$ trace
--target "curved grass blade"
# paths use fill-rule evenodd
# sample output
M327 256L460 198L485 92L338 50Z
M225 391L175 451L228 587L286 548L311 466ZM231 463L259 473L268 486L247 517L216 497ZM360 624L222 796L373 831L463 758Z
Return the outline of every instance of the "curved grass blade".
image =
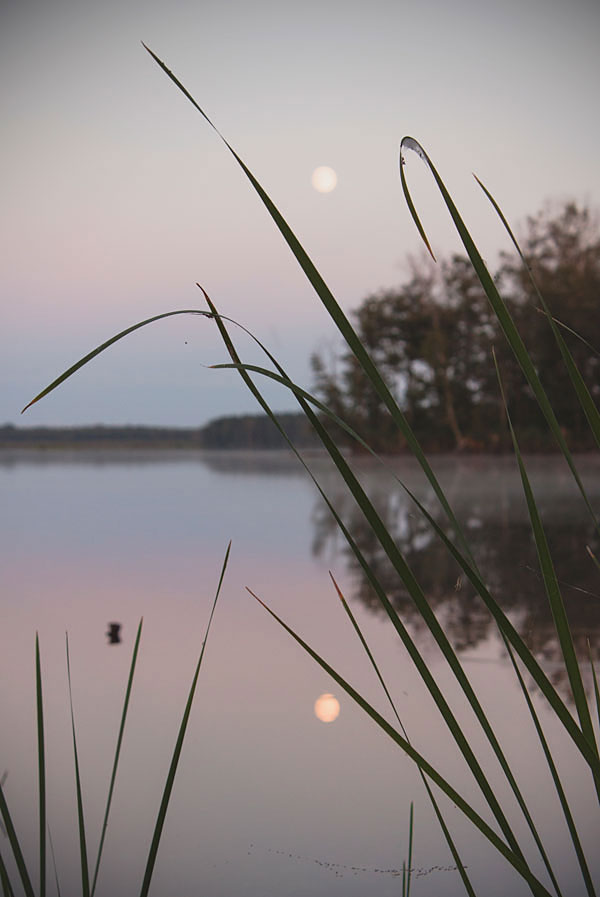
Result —
M220 132L186 88L158 56L142 42L143 46L159 66L197 110L219 137L242 169L260 198L310 283L349 347L357 359L376 392L387 408L425 474L467 554L469 554L468 543L445 495L412 429L380 373L348 319L298 239L267 193L231 145Z
M102 827L101 834L91 891L91 897L93 897L95 891L99 869L108 822L121 748L136 664L141 636L143 621L143 617L139 623L132 657L122 713L111 776L108 795Z
M189 314L207 317L207 312L193 309L186 309L173 311L156 315L133 325L120 332L85 355L60 375L38 394L22 409L21 414L55 389L82 367L112 345L131 333L153 322L176 315Z
M567 345L564 340L557 324L535 280L531 267L528 263L513 232L497 202L482 182L474 175L475 179L494 208L510 238L528 274L530 281L539 300L561 354L574 389L597 444L600 448L600 414Z
M83 806L75 727L72 694L69 649L68 634L66 634L66 649L68 684L72 729L75 769L76 789L78 816L79 838L82 884L82 897L90 897L89 872Z
M600 526L578 473L573 459L551 405L522 339L506 306L500 295L492 278L440 175L422 146L413 137L404 137L401 143L400 156L400 174L403 191L418 230L423 234L423 228L410 197L404 169L405 168L403 150L407 149L415 151L426 164L436 183L471 262L509 344L533 392L551 431L563 454L596 528L600 533Z
M450 799L456 806L527 882L534 894L543 897L550 897L550 893L531 871L519 853L513 851L490 827L457 791L448 783L446 779L391 726L360 693L356 690L251 590L247 590L279 624L321 667L422 770Z
M147 897L155 864L165 819L179 761L202 662L212 622L229 558L231 546L231 541L226 551L214 600L210 614L199 658L190 689L165 785L152 839L143 880L140 897Z
M4 794L2 785L0 782L0 812L11 848L12 852L26 897L34 897L34 892L20 845L9 811Z
M42 681L38 633L36 633L35 653L36 659L36 696L37 718L38 752L38 777L39 799L39 831L40 865L39 871L40 879L40 897L45 897L46 889L46 797L45 770L45 754L44 731Z
M598 757L598 751L580 670L563 601L543 527L509 413L495 354L494 360L512 440L527 504L541 571L557 634L582 732Z
M400 718L398 711L364 635L342 592L330 570L330 576L343 607L366 653L392 709L404 738L410 743L406 729ZM469 897L475 897L473 889L448 828L432 790L423 771L419 769L420 775L435 813L461 877L466 891ZM409 855L408 865L409 869L408 885L405 878L403 863L403 893L409 894L406 888L410 886L410 877L412 846L412 831L413 805L411 801L410 824Z

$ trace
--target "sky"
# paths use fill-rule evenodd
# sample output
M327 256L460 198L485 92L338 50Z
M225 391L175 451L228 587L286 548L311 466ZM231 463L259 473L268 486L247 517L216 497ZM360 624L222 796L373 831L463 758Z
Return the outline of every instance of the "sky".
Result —
M432 0L428 3L342 0L194 0L103 0L0 0L0 111L3 120L0 217L2 332L0 359L0 422L22 425L143 424L196 427L219 415L254 412L259 409L236 373L207 368L228 359L213 322L187 315L150 325L115 345L21 417L20 409L49 382L94 347L135 322L174 309L205 309L199 282L222 312L247 327L270 349L296 381L310 388L310 354L316 350L331 358L340 344L334 327L247 178L221 140L141 46L143 40L181 80L266 189L303 244L344 310L351 311L370 293L402 283L409 258L423 251L403 198L398 173L399 142L407 134L419 140L435 163L490 264L507 245L501 226L471 175L475 172L495 196L512 224L518 225L548 202L571 198L600 207L598 86L600 82L600 4L595 0ZM406 170L415 201L439 257L462 248L425 166L413 153ZM333 167L339 180L331 193L318 193L310 182L314 168ZM275 409L293 409L294 401L284 390L266 385L265 392ZM240 335L238 347L245 361L261 360L248 338Z

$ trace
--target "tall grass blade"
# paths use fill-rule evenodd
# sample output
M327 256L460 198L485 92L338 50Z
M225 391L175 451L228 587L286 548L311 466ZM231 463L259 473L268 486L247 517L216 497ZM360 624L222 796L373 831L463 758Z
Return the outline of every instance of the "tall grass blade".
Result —
M436 183L471 262L508 342L533 392L550 429L566 460L587 508L596 527L600 533L599 524L575 465L574 461L548 398L521 337L507 308L499 293L493 280L440 175L422 146L413 137L404 137L401 143L400 156L400 173L403 191L419 233L424 233L422 225L410 197L404 169L405 165L404 150L408 149L416 152L426 164Z
M53 843L51 835L50 828L48 828L48 837L53 867L54 876L57 894L57 897L61 897L61 891L60 887L58 874L55 853Z
M592 652L590 643L588 638L588 650L593 680L594 692L597 716L598 722L600 727L600 693Z
M46 891L46 793L45 770L45 752L42 683L38 633L36 633L36 645L35 649L36 661L36 694L38 749L38 777L39 799L39 833L40 865L39 869L40 881L40 897L45 897Z
M391 707L403 735L408 743L411 743L405 727L402 722L395 704L376 661L369 647L365 637L344 596L331 571L330 576L343 607L368 657ZM432 790L423 771L419 769L420 775L435 813L463 882L466 891L469 897L476 897L459 854ZM410 822L409 870L411 866L412 830L413 806L411 801ZM406 887L410 888L410 871L409 875L408 884L405 883L403 867L403 895Z
M585 738L598 756L598 751L581 674L563 601L543 527L520 450L509 412L496 359L494 355L495 363L518 467L527 504L541 571L570 685L581 728ZM597 789L599 784L596 779Z
M411 800L409 819L409 836L408 859L407 865L408 865L406 884L406 897L410 897L410 889L412 870L413 833L414 829L414 805Z
M589 869L567 798L561 782L559 774L553 759L552 754L527 688L512 652L509 650L509 656L524 696L549 768L574 848L589 897L595 897L595 892ZM559 894L558 886L552 873L553 884Z
M2 885L2 889L4 897L14 897L14 894L7 871L1 852L0 853L0 881Z
M422 770L450 799L456 806L527 882L533 894L545 897L550 897L550 893L532 872L519 851L515 851L504 842L485 821L433 766L403 738L367 700L358 692L250 589L246 589L280 625L321 667Z
M34 892L20 845L9 811L4 794L2 785L0 783L0 812L18 871L26 897L34 897Z
M78 819L79 839L81 869L82 889L82 897L90 897L90 893L88 860L82 795L75 727L72 692L69 650L68 633L66 636L66 649L68 684L72 730L75 769L75 773Z
M286 221L261 185L234 149L216 127L187 89L150 48L142 44L159 66L197 110L219 137L238 163L254 188L328 313L357 359L376 392L388 410L422 468L468 556L469 548L461 527L412 429L380 373L351 324L305 250Z
M597 748L581 674L563 601L543 527L514 430L509 415L504 392L502 392L515 453L518 464L528 508L541 570L570 684L582 731L598 754Z
M544 312L560 351L568 373L581 406L597 444L600 448L600 414L575 362L570 351L563 338L558 325L553 316L537 284L532 271L510 226L496 200L478 177L474 176L479 185L497 213L515 248L526 270L535 292Z
M155 864L165 819L178 765L191 710L200 670L212 622L229 558L231 546L231 541L226 551L214 600L210 614L199 658L190 689L169 770L152 839L143 880L140 897L147 897Z
M108 822L121 747L135 670L141 636L143 621L143 617L139 623L132 657L117 741L108 794L97 857L93 878L91 893L92 897L95 891L99 869Z

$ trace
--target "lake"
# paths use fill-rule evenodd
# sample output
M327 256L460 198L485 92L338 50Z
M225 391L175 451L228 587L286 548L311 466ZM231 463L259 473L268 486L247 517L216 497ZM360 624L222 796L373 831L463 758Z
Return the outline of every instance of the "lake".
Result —
M48 781L48 817L62 894L80 893L76 804L65 653L65 630L69 635L74 708L91 862L95 859L126 682L138 623L143 616L143 636L97 894L122 896L138 893L173 746L200 650L227 543L232 540L231 557L207 647L151 889L162 897L336 897L401 895L401 864L407 857L410 802L414 802L413 897L452 897L465 893L416 768L245 590L248 586L393 722L384 695L328 576L331 571L370 643L413 744L489 819L475 785L403 647L356 566L313 484L295 459L283 453L5 453L0 457L2 585L0 776L6 771L5 793L32 868L36 869L37 811L34 644L39 632L44 683ZM569 897L585 893L543 758L515 676L488 614L394 479L372 462L361 461L362 478L434 608L501 737L503 747L526 794ZM464 528L487 584L563 695L568 696L514 459L438 457L433 465ZM585 548L600 552L599 541L564 463L555 457L529 459L532 482L546 527L578 651L586 659L588 637L598 657L600 610L598 574ZM388 593L467 730L499 795L507 790L443 660L400 584L392 576L326 460L316 455L309 460L324 488L334 499L365 554L380 572ZM531 893L445 798L440 802L476 890L485 897ZM572 801L595 879L600 879L597 845L598 803L586 772L538 695L534 695ZM394 469L437 516L430 488L411 459L394 459ZM580 469L594 507L600 506L600 466L595 458L581 457ZM332 692L341 706L337 720L325 724L314 716L315 699ZM529 835L515 813L515 828L531 856ZM120 623L118 643L108 639L109 623ZM49 894L55 893L49 858ZM0 831L3 857L9 845Z

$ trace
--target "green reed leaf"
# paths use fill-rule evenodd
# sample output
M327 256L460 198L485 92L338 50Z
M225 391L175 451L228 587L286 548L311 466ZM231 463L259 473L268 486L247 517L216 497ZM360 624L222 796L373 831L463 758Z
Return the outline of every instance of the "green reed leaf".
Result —
M110 781L100 840L91 889L91 897L95 891L99 869L105 838L118 766L122 742L127 715L140 642L143 622L143 617L138 626L130 668L124 701Z
M316 293L350 349L358 360L365 374L392 417L424 472L467 554L469 549L461 527L411 427L359 337L305 250L287 222L264 189L234 149L220 132L190 93L168 67L150 48L142 44L159 66L197 110L219 137L238 163L254 188Z
M213 618L216 608L229 558L231 546L231 541L226 551L215 595L199 657L193 678L177 738L168 773L153 834L142 885L139 897L147 897L155 865L167 811L179 762L200 671Z
M82 886L82 893L83 897L90 897L89 875L83 804L77 747L73 706L68 635L67 633L66 638L66 651L68 684L72 730L75 770L79 839Z
M515 248L525 268L538 299L541 305L561 354L567 371L580 404L598 446L600 447L600 414L567 345L563 338L558 325L553 316L537 284L532 271L510 226L496 200L476 175L476 180L497 213Z
M527 688L511 650L509 656L524 696L549 768L575 851L587 892L589 897L595 897L595 891L585 856L566 794L563 787L549 746ZM561 893L552 872L551 876L556 892Z
M410 740L402 722L395 704L378 665L362 631L338 584L330 571L330 577L344 609L357 635L383 689L403 735L409 744ZM437 801L423 771L419 769L420 775L435 813L463 882L464 887L469 897L475 897L471 883ZM413 805L411 801L410 819L409 864L409 876L407 882L403 874L403 894L408 892L410 885L410 870L411 866Z
M1 852L0 853L0 882L2 885L2 890L4 897L14 897L14 894L7 871Z
M583 734L598 757L598 751L578 661L574 647L570 628L546 537L512 423L497 362L494 354L494 360L514 449L529 513L532 531L535 541L541 571L572 693ZM596 787L600 795L600 780L595 776Z
M42 681L39 644L38 633L36 633L35 653L36 661L36 698L37 720L38 752L38 779L39 801L39 838L40 860L39 874L40 878L40 897L45 897L46 889L46 799L44 724L43 711Z
M4 794L2 783L0 783L0 812L12 852L26 897L34 897L34 892L24 858L8 807Z
M177 315L188 314L206 317L207 312L191 309L173 311L156 315L135 324L118 333L95 348L76 362L61 374L39 393L22 409L21 414L33 405L49 394L80 369L112 345L137 330L156 321Z

